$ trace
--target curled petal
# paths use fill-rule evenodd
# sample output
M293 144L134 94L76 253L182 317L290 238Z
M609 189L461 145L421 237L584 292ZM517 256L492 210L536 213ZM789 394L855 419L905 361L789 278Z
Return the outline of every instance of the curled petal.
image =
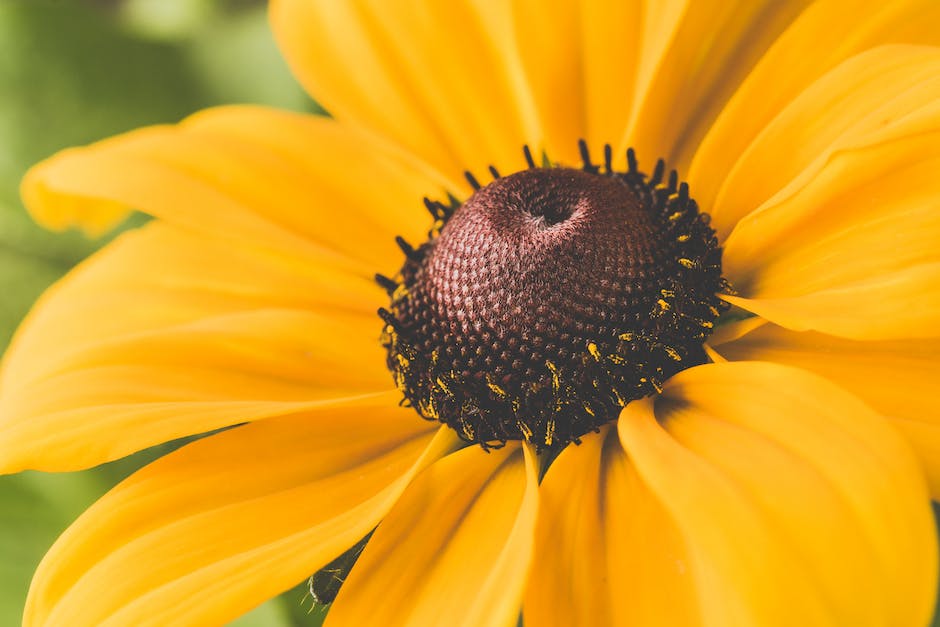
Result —
M232 241L232 246L255 245L316 259L326 258L370 277L375 271L395 272L402 260L393 240L397 234L416 242L425 235L430 222L422 204L422 196L439 197L454 186L398 148L326 118L250 106L232 106L205 110L176 125L143 128L81 148L66 150L38 164L25 175L21 190L26 205L39 222L53 229L78 225L93 233L107 229L128 209L138 209L184 228Z
M934 243L940 231L936 170L940 161L940 54L935 47L884 46L849 60L822 78L777 117L743 155L715 209L721 223L738 220L724 243L723 270L738 293L726 300L794 330L814 330L853 339L890 339L935 336L940 325L940 256Z
M725 107L696 151L689 173L689 182L696 198L707 211L719 210L716 222L731 228L737 218L728 215L715 199L732 169L748 148L775 117L819 78L848 59L870 49L886 44L940 44L940 31L936 28L940 15L940 6L932 0L899 0L886 3L879 0L821 0L808 6L763 56ZM799 150L803 143L794 139L803 135L788 136L789 148L774 154L774 163L791 158L792 150ZM814 132L826 133L826 129L814 127L804 139L811 139ZM765 172L773 181L778 174L772 169ZM809 130L805 127L791 132L800 133Z

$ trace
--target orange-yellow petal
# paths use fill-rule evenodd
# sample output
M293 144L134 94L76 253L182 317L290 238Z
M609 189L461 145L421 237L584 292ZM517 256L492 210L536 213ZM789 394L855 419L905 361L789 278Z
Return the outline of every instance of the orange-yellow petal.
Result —
M345 123L360 125L397 142L456 179L464 169L481 170L491 163L509 171L523 166L521 148L526 142L538 145L538 128L515 49L507 7L483 2L422 0L405 5L385 2L336 2L332 0L276 0L271 3L270 16L274 33L290 66L307 91L334 116Z
M154 222L140 230L126 234L81 265L46 294L21 327L5 357L0 385L0 466L6 472L29 468L61 470L91 466L171 439L273 415L291 413L326 402L389 390L392 384L378 337L382 324L374 312L384 294L366 280L329 265L246 245L238 245Z
M64 151L37 165L26 175L21 190L27 206L40 223L56 229L80 224L93 233L113 225L117 207L138 209L186 228L232 240L233 247L248 243L309 256L337 259L367 277L376 271L395 272L402 260L393 240L396 234L416 242L422 240L431 221L422 204L422 196L440 197L452 185L426 166L403 154L401 150L326 118L248 106L207 109L177 125L142 128L86 147Z
M518 43L518 50L537 111L545 142L544 147L553 160L578 164L577 139L585 139L596 152L606 143L614 143L624 134L632 103L637 61L642 43L648 46L655 42L642 38L643 10L640 2L608 0L585 2L574 0L553 3L549 10L541 0L514 0L513 5L513 26Z
M663 156L680 167L689 161L690 151L724 103L755 62L805 4L805 0L782 2L688 2L684 0L658 2L601 0L588 2L573 0L552 3L551 8L536 0L516 0L512 5L517 47L544 135L545 146L554 160L577 164L576 140L584 138L596 153L606 142L613 145L621 160L626 147L632 145L649 168L656 159Z
M814 332L793 332L768 322L755 327L752 323L737 339L732 332L727 342L713 342L718 353L730 360L762 360L795 366L820 374L857 395L875 410L890 418L912 444L926 470L933 498L940 499L940 396L937 392L940 379L940 340L935 338L870 341L848 340Z
M710 212L722 240L746 217L771 203L775 204L804 187L844 151L879 145L892 139L931 128L940 87L937 75L940 64L940 49L931 46L887 45L866 51L848 59L807 87L768 123L740 156L724 180ZM920 124L915 128L911 116L921 118ZM851 215L849 208L842 208L837 212Z
M630 403L618 421L623 446L643 480L671 515L687 544L690 568L697 585L705 625L924 625L929 621L936 593L937 546L929 497L920 466L907 444L889 423L848 392L807 371L764 362L728 362L689 369L672 378L661 397Z
M679 625L690 627L700 624L697 599L686 549L673 521L642 481L621 447L616 430L605 427L600 434L587 434L579 446L568 446L550 466L540 488L540 509L533 563L525 598L524 621L529 627L582 625L641 626Z
M822 0L812 4L794 21L757 64L723 110L696 151L688 177L694 196L706 211L725 211L714 200L736 162L765 127L791 102L820 77L846 60L868 49L889 43L940 44L940 6L933 0L899 0L888 2L877 0ZM773 163L789 158L789 152L800 150L800 141L791 138L791 146L775 154ZM721 218L721 224L733 225L734 218Z
M45 557L32 582L23 624L31 626L168 625L222 624L292 586L333 559L372 529L393 504L414 474L453 447L456 438L444 428L434 438L435 428L386 396L371 404L268 420L216 434L171 453L130 477L97 502L66 531Z
M642 160L652 161L662 156L673 167L684 171L695 148L727 100L762 55L808 2L804 0L770 1L679 0L668 2L642 2L642 35L633 95L634 106L625 135L620 143L620 152L633 145Z
M793 330L815 330L855 339L886 339L908 337L935 337L940 331L940 252L935 244L940 234L940 208L936 172L940 162L940 55L933 54L930 76L920 76L907 92L898 94L883 106L875 107L864 124L875 126L866 132L847 133L834 152L825 154L767 202L741 220L725 243L724 272L740 295L727 300ZM872 79L885 81L880 74Z
M331 627L346 625L403 625L508 626L516 624L532 550L532 540L538 508L537 475L534 458L526 446L509 445L502 449L485 453L478 447L471 447L444 458L416 478L376 530L339 593L325 623Z

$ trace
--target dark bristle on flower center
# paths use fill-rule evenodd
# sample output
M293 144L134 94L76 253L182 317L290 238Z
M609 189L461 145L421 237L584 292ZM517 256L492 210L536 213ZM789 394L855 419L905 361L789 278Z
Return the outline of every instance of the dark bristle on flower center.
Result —
M405 401L423 417L449 424L464 440L487 447L501 446L508 440L527 440L540 450L560 448L616 418L628 402L660 391L663 382L678 371L708 361L702 345L725 306L716 294L727 287L721 276L721 250L707 219L673 171L666 179L662 160L650 176L639 171L632 150L625 173L612 170L610 148L605 148L605 166L593 164L582 143L583 168L537 167L526 149L530 168L495 180L483 187L469 174L468 179L476 190L463 204L426 201L435 221L426 242L415 248L398 238L406 259L395 278L376 276L390 294L390 307L379 312L385 323L382 337L390 369Z

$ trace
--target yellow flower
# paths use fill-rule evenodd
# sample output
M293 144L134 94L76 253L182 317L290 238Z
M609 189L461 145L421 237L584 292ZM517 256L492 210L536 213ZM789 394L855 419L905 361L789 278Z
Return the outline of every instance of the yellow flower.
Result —
M936 383L940 378L940 188L940 3L925 1L482 2L355 2L279 0L270 7L274 31L297 76L333 120L245 106L208 110L174 126L146 128L52 157L27 174L22 195L38 221L50 227L105 232L133 208L157 218L100 251L45 294L24 323L5 358L0 399L0 468L62 471L89 467L174 438L216 431L143 468L90 508L53 546L34 578L24 621L28 625L216 624L232 619L326 565L377 527L328 615L328 624L514 624L521 610L526 625L924 625L932 615L938 554L929 500L940 495L940 443ZM380 345L378 307L391 307L373 273L394 277L403 262L394 236L420 244L431 225L421 198L466 200L473 193L462 172L525 171L524 144L559 163L580 168L579 138L597 155L610 143L615 169L625 173L628 146L646 168L660 157L683 176L723 246L722 274L736 291L721 298L752 317L719 325L706 346L712 362L683 370L662 383L662 393L629 402L619 417L573 437L538 480L549 459L511 433L502 449L465 446L453 430L402 408L385 360L411 357ZM397 295L385 333L394 335L405 307ZM570 259L557 277L583 269ZM487 379L496 400L502 383Z

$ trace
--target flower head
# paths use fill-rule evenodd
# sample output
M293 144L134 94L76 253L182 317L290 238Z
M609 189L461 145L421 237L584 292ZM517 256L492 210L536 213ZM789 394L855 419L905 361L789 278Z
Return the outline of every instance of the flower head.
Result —
M24 200L42 224L105 232L134 207L157 218L104 248L48 292L25 321L5 359L0 388L0 468L66 470L88 467L174 438L209 433L139 471L90 508L51 549L33 580L26 624L223 623L319 570L368 538L328 614L328 624L515 624L521 611L525 624L736 625L923 625L931 618L938 554L928 498L940 494L940 432L935 421L940 319L939 191L934 173L940 159L940 11L934 3L748 2L655 3L609 2L439 2L379 3L279 0L270 5L273 29L298 78L334 117L327 119L248 106L207 110L173 126L147 128L55 156L33 168L23 183Z

